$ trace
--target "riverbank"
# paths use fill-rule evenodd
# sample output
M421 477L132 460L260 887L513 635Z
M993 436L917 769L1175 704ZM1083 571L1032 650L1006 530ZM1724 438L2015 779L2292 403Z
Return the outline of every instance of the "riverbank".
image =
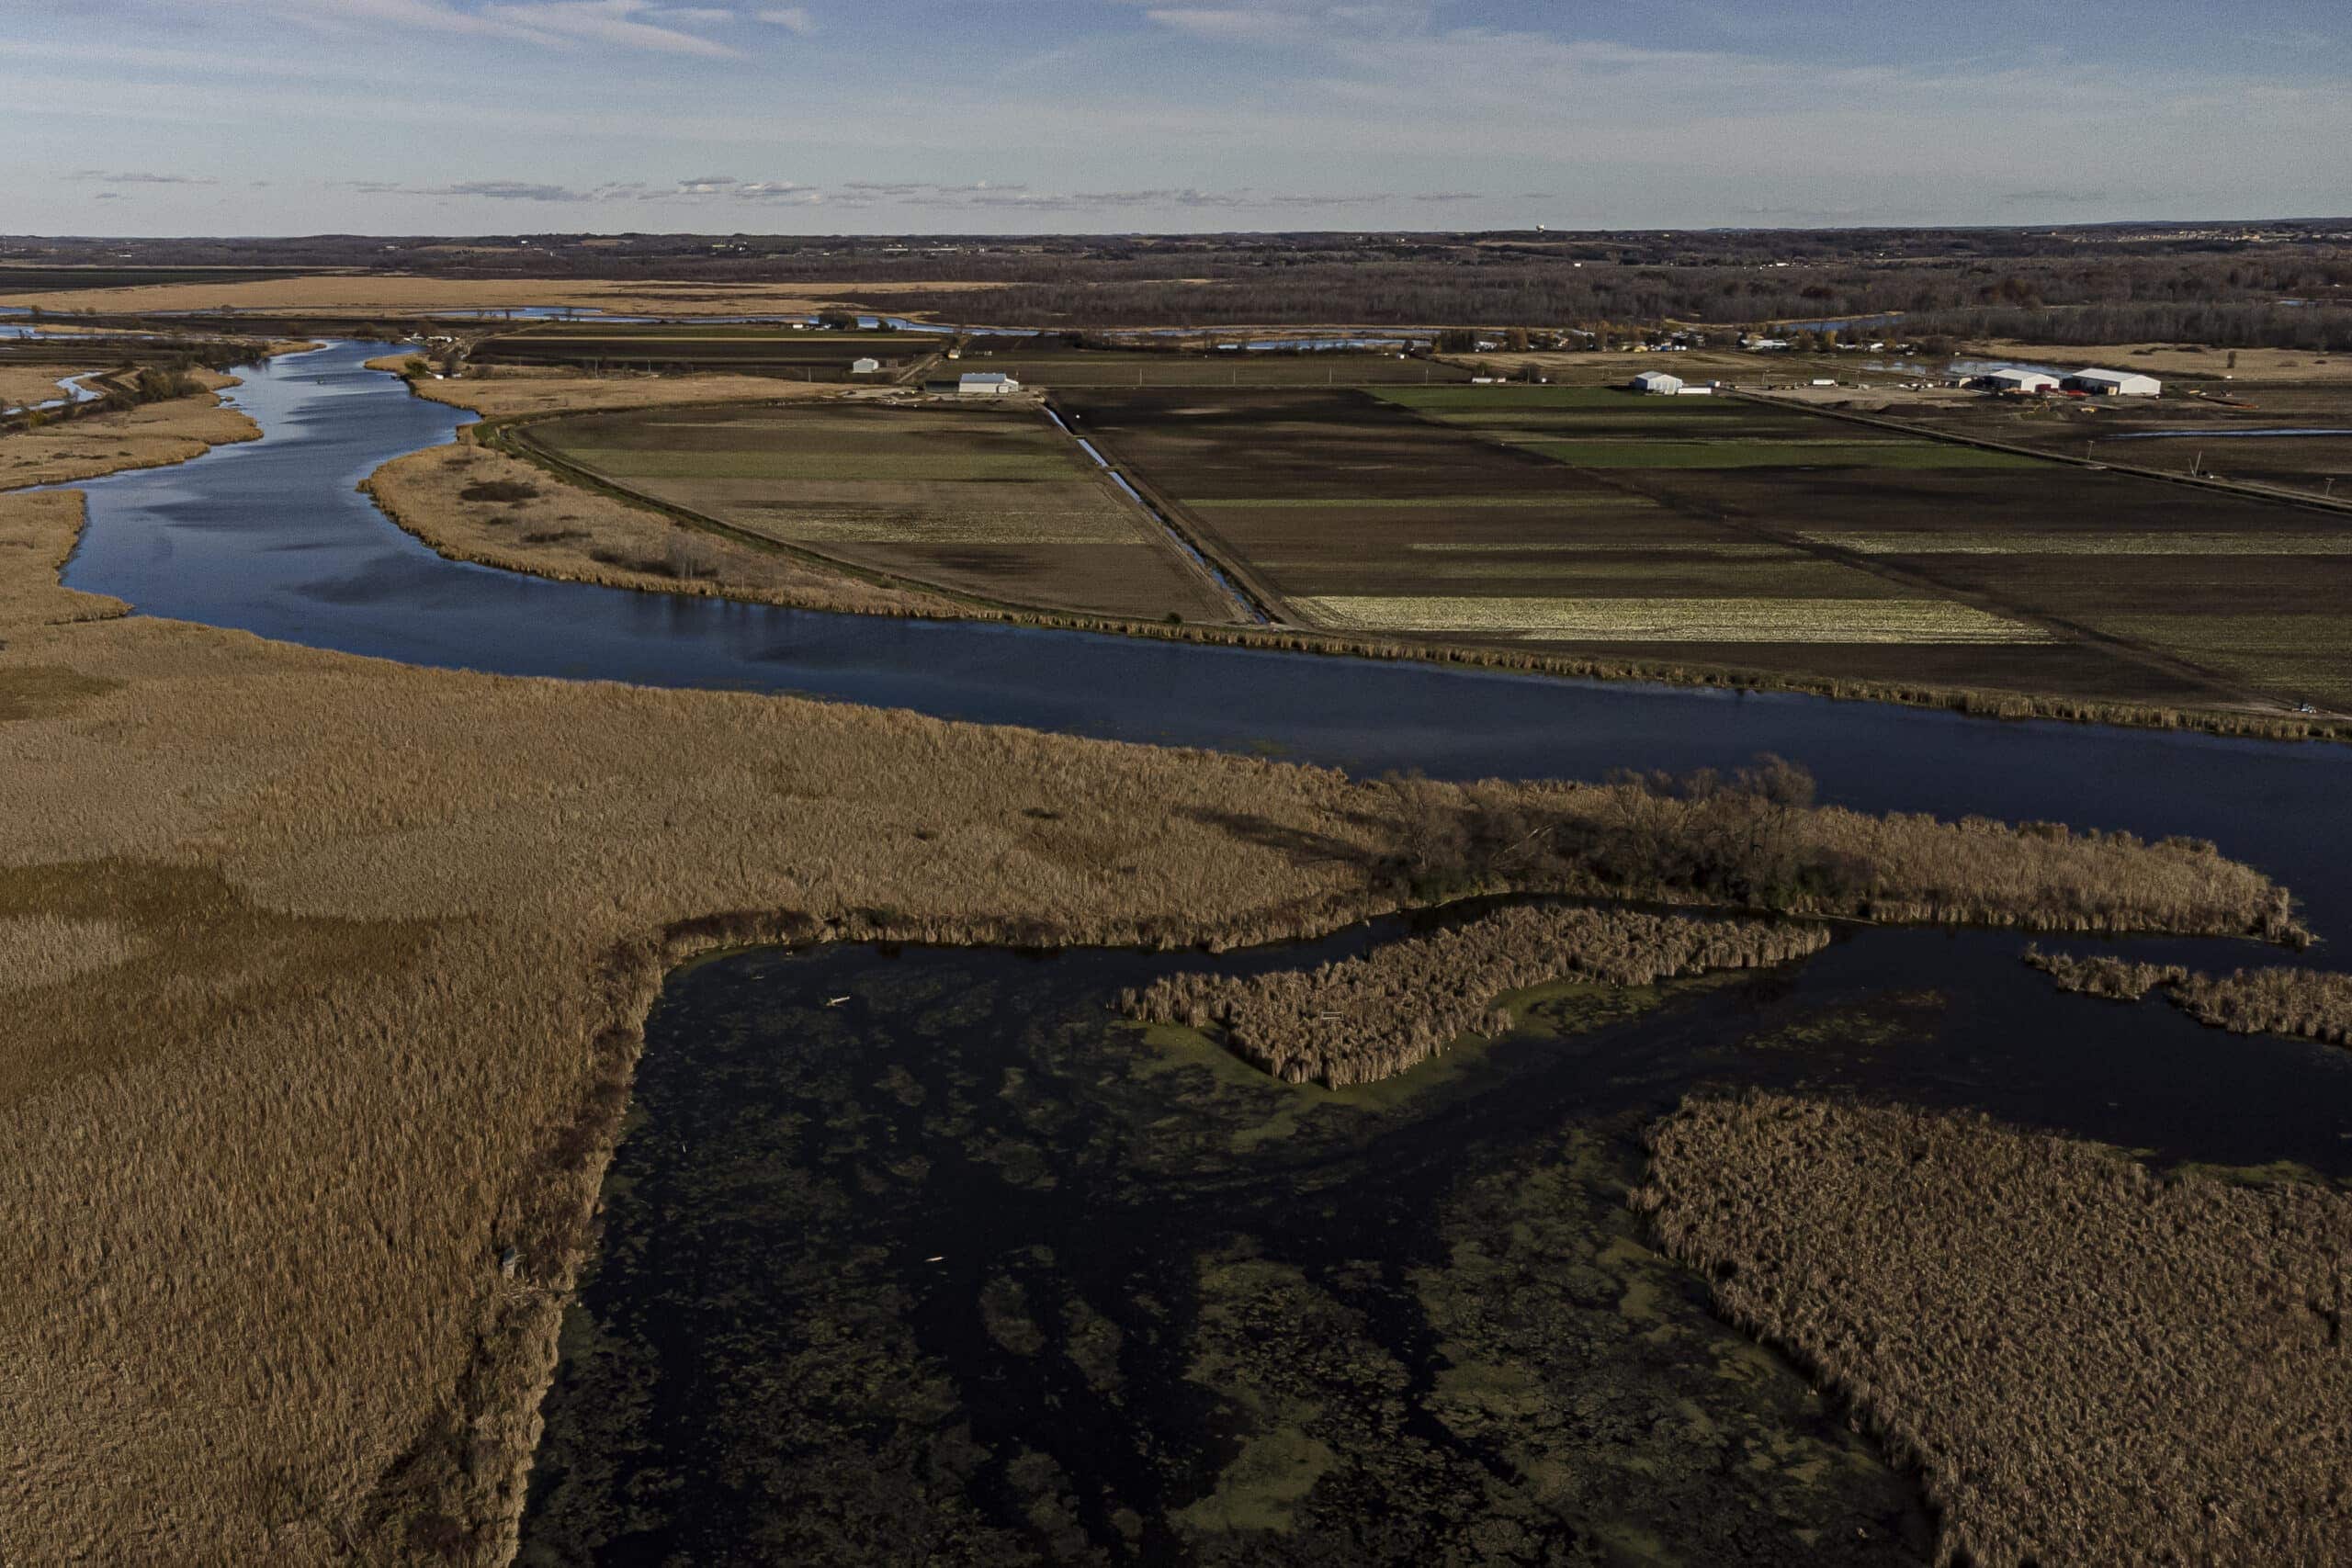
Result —
M557 1322L623 1104L644 1013L668 965L717 943L878 938L1025 944L1251 942L1318 932L1408 900L1397 856L1425 828L1396 793L1318 769L1064 738L786 698L430 671L146 616L108 619L120 606L54 583L81 513L46 495L5 497L10 621L0 628L1 805L10 824L0 890L13 942L86 950L80 978L9 986L11 1052L0 1080L15 1134L0 1168L0 1201L25 1221L0 1239L0 1303L27 1331L0 1388L20 1463L0 1480L0 1540L99 1558L232 1554L298 1562L448 1542L484 1562L508 1551ZM2131 865L2152 852L2119 842L2095 852ZM1470 793L1432 785L1446 811L1468 810ZM2045 840L2008 840L2046 861Z
M218 391L237 385L238 378L200 369L188 372L189 378L207 388L201 394L59 421L0 436L0 491L90 479L126 468L160 467L182 463L217 446L258 439L261 428L243 413L223 404Z

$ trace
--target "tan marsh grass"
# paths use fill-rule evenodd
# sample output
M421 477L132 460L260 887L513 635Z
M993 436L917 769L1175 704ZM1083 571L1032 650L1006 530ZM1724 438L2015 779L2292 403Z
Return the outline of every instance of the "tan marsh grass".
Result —
M1669 1255L1710 1276L1717 1306L1736 1323L1791 1353L1875 1429L1894 1460L1918 1468L1940 1516L1938 1562L2006 1568L2035 1563L2334 1563L2352 1535L2352 1365L2340 1336L2352 1299L2352 1197L2318 1185L2242 1185L2188 1173L2166 1179L2111 1148L1999 1126L1980 1117L1759 1096L1690 1101L1652 1131L1650 1179L1634 1196Z

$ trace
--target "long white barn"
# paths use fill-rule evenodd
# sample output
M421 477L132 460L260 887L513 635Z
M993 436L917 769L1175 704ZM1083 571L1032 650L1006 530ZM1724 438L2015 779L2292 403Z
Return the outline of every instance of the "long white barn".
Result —
M2087 367L2064 378L2063 385L2066 389L2098 395L2129 396L2159 396L2162 383L2156 378L2143 374Z

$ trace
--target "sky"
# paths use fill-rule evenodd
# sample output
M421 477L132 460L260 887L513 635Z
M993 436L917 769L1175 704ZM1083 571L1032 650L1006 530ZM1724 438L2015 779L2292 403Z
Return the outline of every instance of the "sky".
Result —
M107 235L625 231L956 233L2019 224L2352 214L2352 7L2338 0L1482 0L1159 4L1147 0L0 0L0 232Z

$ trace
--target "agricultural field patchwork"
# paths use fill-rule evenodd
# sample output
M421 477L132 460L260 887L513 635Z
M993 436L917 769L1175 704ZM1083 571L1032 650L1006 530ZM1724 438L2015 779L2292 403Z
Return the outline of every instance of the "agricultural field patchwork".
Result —
M2290 495L2352 498L2352 381L2316 378L2331 368L2328 356L2317 356L2308 380L2247 378L2168 381L2165 395L2155 400L1991 400L1905 413L1906 423L2003 441L2051 453L2172 473L2197 473L2274 488Z
M891 332L856 333L800 329L771 323L707 325L671 322L641 324L562 322L495 335L476 345L469 357L481 365L575 366L594 369L680 372L719 370L820 380L888 379L943 351L949 340L936 334ZM867 377L853 377L851 367L860 358L875 358L883 369Z
M790 407L666 409L567 417L530 426L529 438L558 457L634 491L709 516L752 535L849 564L1001 603L1153 619L1224 620L1238 613L1227 596L1059 431L1032 409L906 409L831 403Z
M2352 704L2352 648L2339 607L2352 601L2352 531L2323 514L1731 397L1645 397L1611 388L1515 384L1227 393L1076 391L1057 400L1086 432L1293 620L1336 630L1514 645L1808 676L1977 685L2150 704Z

